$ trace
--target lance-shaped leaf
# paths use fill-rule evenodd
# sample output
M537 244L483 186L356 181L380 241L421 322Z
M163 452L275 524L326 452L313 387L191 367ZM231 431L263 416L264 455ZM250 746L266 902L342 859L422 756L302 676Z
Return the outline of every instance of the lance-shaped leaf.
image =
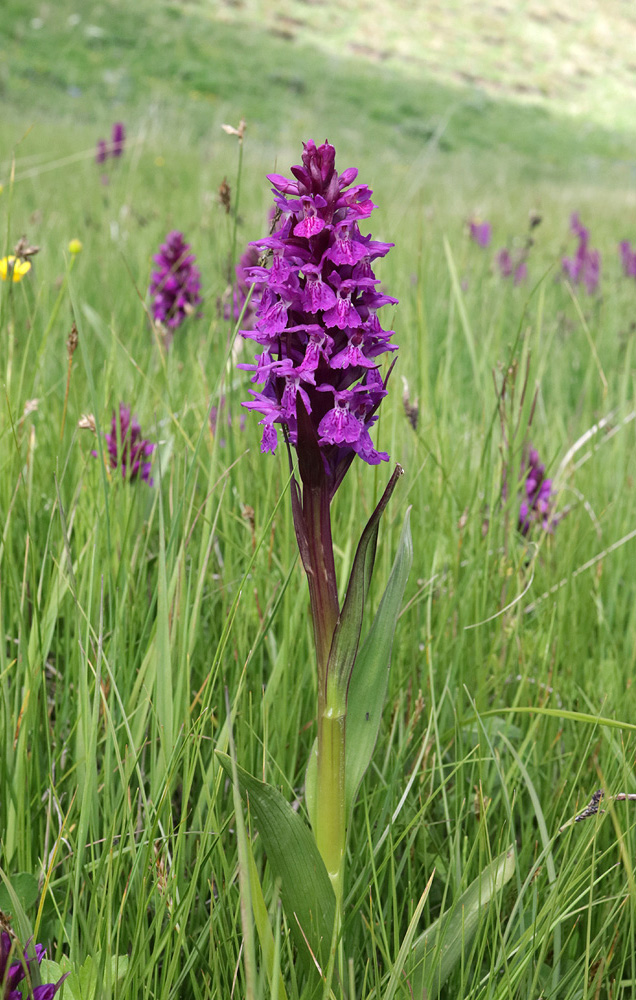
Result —
M327 673L329 684L334 683L342 693L346 693L358 649L365 603L371 579L375 557L380 518L389 501L398 480L403 474L402 466L397 465L381 498L365 527L360 539L353 562L345 599L339 619L334 632L329 658Z
M349 684L346 729L346 761L345 784L346 813L349 818L360 783L370 763L379 730L388 682L392 645L398 616L401 608L404 591L413 560L413 548L410 527L410 506L406 511L397 552L388 582L370 629L356 657Z
M494 897L512 877L515 869L514 847L510 847L485 867L478 877L449 909L432 923L428 929L416 940L404 968L414 1000L436 1000L440 990L462 958L467 956L476 934L483 914Z
M298 948L309 969L315 969L315 962L323 969L327 969L335 919L335 896L324 864L309 827L275 787L259 781L237 764L238 780L242 791L247 794L258 831L263 842L274 877L280 881L282 903ZM230 757L217 751L217 759L231 778L232 767Z

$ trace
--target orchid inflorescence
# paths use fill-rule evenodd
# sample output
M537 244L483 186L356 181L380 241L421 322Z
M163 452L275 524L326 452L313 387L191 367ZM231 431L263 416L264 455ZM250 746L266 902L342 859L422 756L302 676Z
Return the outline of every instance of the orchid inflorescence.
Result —
M523 492L518 515L518 529L525 537L529 534L532 526L538 523L544 531L551 532L558 521L554 513L554 505L555 495L551 479L547 478L545 474L545 466L540 462L539 455L536 449L530 446L524 452L522 467Z
M276 174L269 175L280 214L279 229L254 245L272 254L270 267L256 266L247 270L259 297L254 329L241 332L264 348L254 363L239 366L253 372L252 381L265 384L262 390L250 390L254 399L243 404L263 415L262 451L274 451L278 443L277 427L283 428L291 444L297 446L297 396L301 399L315 433L333 495L356 453L371 465L388 459L388 454L375 450L369 434L379 402L386 394L386 385L377 368L380 355L397 349L377 318L377 310L383 305L398 301L378 291L371 262L387 253L393 244L378 242L360 233L359 222L369 217L374 207L369 189L364 185L352 185L358 170L348 169L339 176L334 167L335 151L327 142L318 148L311 140L305 147L302 166L292 167L293 181Z
M588 294L593 294L597 290L600 278L601 260L599 251L591 248L589 231L582 223L578 213L573 213L570 220L570 230L578 241L577 249L573 257L562 257L562 270L574 285L582 283L585 287Z
M96 146L95 160L98 165L103 164L108 158L112 157L118 159L123 154L126 133L124 124L121 122L115 122L112 127L111 138L110 143L103 139L99 139Z
M140 424L128 405L120 402L118 411L113 411L110 432L105 433L109 467L114 470L119 470L124 481L131 482L139 478L153 486L150 457L157 446L142 436ZM93 457L97 457L97 451L92 450Z
M201 302L200 288L201 282L200 273L195 263L196 258L185 241L182 232L172 230L154 257L156 267L151 276L150 291L153 318L171 331L180 326L186 318L196 312L197 307Z

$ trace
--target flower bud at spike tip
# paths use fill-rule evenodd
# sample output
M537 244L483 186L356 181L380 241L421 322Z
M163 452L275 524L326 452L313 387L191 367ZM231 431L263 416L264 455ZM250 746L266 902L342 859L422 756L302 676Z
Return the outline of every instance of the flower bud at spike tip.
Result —
M398 348L391 341L392 331L383 330L377 316L378 308L398 301L380 292L371 262L386 255L393 244L376 241L360 232L359 223L369 217L374 207L368 186L353 183L358 171L350 168L339 175L335 169L335 147L306 142L300 165L291 168L293 179L271 174L278 226L270 236L252 244L269 257L269 265L246 268L246 277L254 285L258 303L253 330L242 330L242 335L262 346L253 363L238 366L252 372L252 381L264 387L251 390L253 399L243 405L262 414L262 451L276 451L279 426L290 443L300 451L297 400L309 416L332 497L356 454L372 466L388 459L388 454L375 450L369 431L377 419L376 410L387 390L378 368L381 356Z

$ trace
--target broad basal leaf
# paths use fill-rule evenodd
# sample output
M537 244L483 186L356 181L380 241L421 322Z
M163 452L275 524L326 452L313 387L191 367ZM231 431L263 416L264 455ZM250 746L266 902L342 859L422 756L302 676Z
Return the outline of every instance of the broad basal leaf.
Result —
M325 970L328 964L335 918L335 896L325 867L309 827L276 788L260 781L237 765L239 783L243 792L249 796L250 807L270 865L275 878L280 880L282 904L299 950L310 967L315 967L314 960ZM217 751L217 757L227 774L231 776L231 758Z

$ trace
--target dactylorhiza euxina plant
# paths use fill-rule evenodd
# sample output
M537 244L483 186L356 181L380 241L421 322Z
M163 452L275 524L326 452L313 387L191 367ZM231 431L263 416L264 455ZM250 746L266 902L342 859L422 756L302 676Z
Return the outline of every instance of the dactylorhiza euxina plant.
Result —
M340 905L347 815L374 744L380 717L374 699L384 697L390 645L406 577L402 571L399 587L387 599L396 614L386 628L381 692L374 696L374 677L369 666L366 680L370 701L363 714L374 734L369 748L348 714L354 688L354 670L365 669L358 654L365 598L371 578L380 517L403 470L397 466L378 505L361 536L344 601L340 604L333 553L330 504L356 456L373 466L390 458L374 446L370 433L388 386L379 369L383 356L398 349L378 319L378 309L397 300L379 291L372 264L393 246L362 234L359 227L374 209L369 188L354 182L357 170L335 171L335 148L308 141L300 165L291 168L293 179L271 174L277 214L272 234L254 244L264 256L262 264L247 270L258 301L253 328L241 333L261 347L254 364L243 364L261 388L251 390L252 399L243 405L261 414L263 452L273 452L284 439L292 462L295 449L296 467L291 482L292 511L299 550L308 581L317 665L317 742L307 773L307 803L317 845ZM411 550L407 526L402 541L402 551Z

